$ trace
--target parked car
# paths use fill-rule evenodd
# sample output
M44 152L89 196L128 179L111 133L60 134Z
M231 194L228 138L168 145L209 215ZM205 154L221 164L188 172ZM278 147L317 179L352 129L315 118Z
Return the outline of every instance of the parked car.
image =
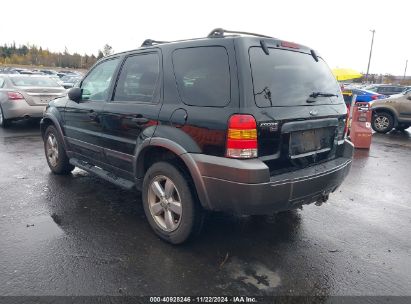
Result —
M47 75L53 75L57 76L57 72L53 70L43 69L39 71Z
M19 70L17 69L12 68L8 67L4 68L0 71L0 74L19 74Z
M62 86L63 82L57 75L50 74L45 76L50 77L48 78L52 79L57 83Z
M45 111L41 126L47 163L54 174L67 174L78 167L126 189L136 188L142 191L144 210L149 223L160 238L175 244L182 243L201 229L205 209L253 215L269 214L292 209L315 202L320 204L327 200L330 193L336 190L348 173L352 161L353 145L345 139L347 110L338 84L324 60L313 50L305 46L257 34L234 32L215 29L205 38L166 43L146 40L139 49L105 57L93 66L77 87L70 89L68 96L51 101Z
M33 75L38 74L34 72L27 69L22 69L18 71L20 73L18 74L27 75ZM41 74L43 75L42 72Z
M59 72L58 71L57 75L60 79L61 78L67 75L67 74Z
M404 87L399 85L371 85L367 87L364 88L367 90L371 91L385 95L392 95L400 93L404 90Z
M355 93L356 97L356 101L359 102L369 102L374 100L387 98L387 96L375 92L362 89L352 88L348 87L343 90L343 93L345 100L347 96L348 97L350 102L351 102L352 97Z
M32 118L41 118L48 102L52 99L63 96L65 93L65 89L59 85L53 80L44 76L38 76L15 74L0 74L0 127L8 127L13 119L14 120Z
M409 86L405 87L405 89L401 92L404 94L411 91L411 86Z
M76 75L75 76L71 75L67 75L61 78L62 83L60 84L66 89L72 88L75 84L81 80L81 77L80 77Z
M379 133L386 133L390 131L394 128L400 131L403 131L411 126L411 91L407 91L407 92L390 97L386 99L378 100L372 103L373 116L372 121L372 126L373 130Z

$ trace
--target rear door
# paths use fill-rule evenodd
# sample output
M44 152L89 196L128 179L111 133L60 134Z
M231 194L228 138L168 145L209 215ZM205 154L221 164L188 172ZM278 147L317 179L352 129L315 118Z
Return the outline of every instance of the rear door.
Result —
M120 169L125 174L130 174L133 172L132 161L135 154L136 145L139 137L143 139L152 135L156 126L161 103L161 53L158 51L152 51L133 54L126 57L119 72L115 87L110 101L105 104L103 113L101 114L102 132L102 143L108 164Z
M72 151L76 152L78 157L100 162L104 161L104 157L101 137L102 133L101 114L105 103L109 98L112 91L113 81L120 61L119 56L115 58L111 58L101 62L92 69L80 84L82 91L82 100L78 103L70 100L67 102L64 114L64 127L68 142Z

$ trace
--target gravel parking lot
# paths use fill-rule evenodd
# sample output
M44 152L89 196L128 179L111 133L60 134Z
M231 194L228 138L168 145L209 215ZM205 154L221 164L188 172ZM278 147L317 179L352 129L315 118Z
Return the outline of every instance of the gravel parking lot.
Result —
M182 246L172 246L161 241L154 235L145 219L138 192L127 192L77 169L69 176L56 176L50 173L43 154L43 148L37 125L21 122L6 130L0 130L0 295L256 295L411 295L411 256L410 235L411 213L411 132L392 132L386 135L374 134L371 151L357 150L350 175L339 190L321 207L310 205L301 210L264 218L240 217L222 214L210 214L202 234L197 240Z

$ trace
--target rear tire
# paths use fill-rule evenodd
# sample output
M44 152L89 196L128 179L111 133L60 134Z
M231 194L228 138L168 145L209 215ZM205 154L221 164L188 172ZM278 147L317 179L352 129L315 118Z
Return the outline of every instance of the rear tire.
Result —
M63 140L60 135L56 128L51 124L45 131L44 140L44 147L46 159L49 167L54 174L62 175L66 175L70 173L75 167L69 163L69 159L66 154Z
M372 119L372 126L373 130L379 133L386 133L392 130L392 129L394 125L394 117L390 114L386 112L381 112L375 114Z
M8 128L10 126L11 122L9 119L5 119L3 110L1 106L0 107L0 127L4 128Z
M152 165L145 174L142 190L143 203L145 214L150 225L156 234L162 239L173 244L181 244L200 233L204 219L204 212L199 203L196 195L194 191L190 186L189 179L175 166L166 162L157 162Z

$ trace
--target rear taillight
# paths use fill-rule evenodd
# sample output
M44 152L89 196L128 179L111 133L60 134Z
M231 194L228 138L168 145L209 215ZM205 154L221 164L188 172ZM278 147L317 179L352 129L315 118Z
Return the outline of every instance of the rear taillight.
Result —
M371 96L372 100L376 100L379 99L379 95L373 95Z
M227 145L226 156L232 158L255 158L258 154L257 131L255 118L251 115L240 114L236 114L231 116L228 123L227 141Z
M6 93L8 94L8 99L11 100L19 100L24 99L23 95L17 92L10 92Z

